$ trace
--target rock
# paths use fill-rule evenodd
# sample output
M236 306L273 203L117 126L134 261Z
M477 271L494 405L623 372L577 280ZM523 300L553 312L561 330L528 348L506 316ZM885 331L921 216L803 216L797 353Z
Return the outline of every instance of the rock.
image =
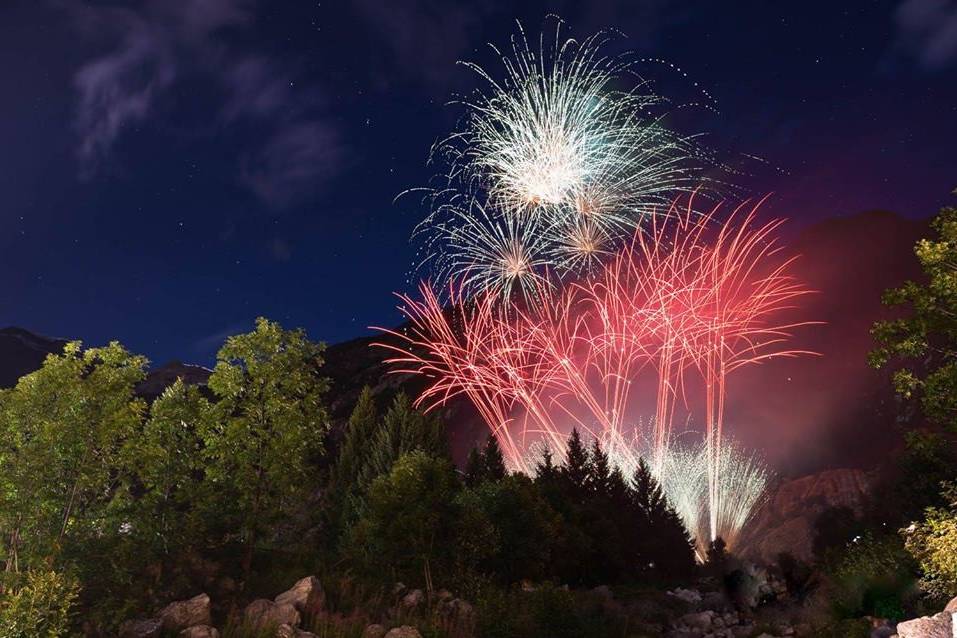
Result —
M948 602L943 611L950 613L954 613L957 612L957 596Z
M678 623L682 625L703 631L708 631L711 627L716 612L709 610L700 612L685 614L678 619Z
M898 623L897 628L897 633L900 638L953 638L952 628L953 620L951 612L944 611L933 616L927 617L923 617Z
M179 638L219 638L220 636L219 631L214 627L207 625L196 625L183 630L178 634Z
M421 589L414 589L402 597L401 606L407 609L413 609L422 605L425 601L425 596Z
M172 602L159 612L158 617L162 622L163 630L177 632L190 627L200 625L207 625L211 624L210 599L207 594L203 593L188 600Z
M244 610L244 616L247 622L256 627L273 626L277 627L286 624L297 627L301 620L301 616L294 606L288 603L281 604L265 599L257 599L250 603Z
M275 635L276 638L319 638L316 634L299 629L289 624L282 624L277 629Z
M300 580L291 588L274 599L277 604L290 604L303 615L313 615L321 611L325 604L325 595L321 584L315 576L309 576Z
M407 625L391 629L385 634L384 638L422 638L421 633L415 628Z
M397 582L393 588L393 596L397 597L403 595L407 590L406 586L401 582Z
M446 589L441 589L436 593L436 597L438 601L443 602L451 601L454 597L454 595Z
M119 638L160 638L163 628L163 624L161 618L153 618L145 620L129 620L122 623L119 629Z
M779 553L786 552L798 559L806 562L813 559L814 521L820 513L830 507L845 506L860 515L870 484L867 476L862 470L850 469L834 469L781 483L754 516L738 546L744 549L744 557L767 563L775 562Z
M362 638L384 638L387 632L385 628L379 624L371 624L366 627L362 634Z
M689 604L696 604L702 602L702 595L697 590L689 589L678 588L667 592L667 594L685 602Z

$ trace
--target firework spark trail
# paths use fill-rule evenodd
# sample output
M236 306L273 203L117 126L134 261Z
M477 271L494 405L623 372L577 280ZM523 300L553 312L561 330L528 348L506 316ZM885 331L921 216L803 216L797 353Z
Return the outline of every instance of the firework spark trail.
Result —
M535 50L520 28L507 53L493 48L503 62L503 79L472 63L463 63L481 77L487 88L459 101L466 111L461 127L434 147L432 161L442 166L437 189L425 189L432 212L413 233L423 241L424 256L419 266L431 268L436 281L458 279L468 295L494 289L506 300L517 290L527 302L542 287L544 277L560 280L593 270L654 216L666 210L674 195L716 185L702 175L702 169L715 163L691 136L681 136L664 125L662 115L652 113L667 102L633 71L634 61L629 55L610 56L602 53L613 34L602 31L582 41L562 38L560 20L550 42L542 35Z

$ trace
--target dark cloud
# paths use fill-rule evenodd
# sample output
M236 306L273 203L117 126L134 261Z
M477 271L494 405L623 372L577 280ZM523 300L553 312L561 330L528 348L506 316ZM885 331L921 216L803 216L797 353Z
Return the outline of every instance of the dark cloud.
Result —
M901 44L908 52L916 58L922 67L931 70L939 69L957 61L957 0L906 0L899 5L895 16Z
M238 168L239 180L271 207L280 207L303 198L332 176L339 163L332 159L333 149L341 149L337 133L322 116L314 91L294 87L293 74L279 58L233 50L226 36L230 29L242 29L254 23L254 5L246 0L147 0L135 8L102 7L80 2L64 3L79 29L96 43L110 43L108 52L82 64L73 78L77 93L76 127L79 138L77 153L82 178L93 178L110 159L115 144L123 133L150 118L160 118L158 100L179 82L199 75L210 79L223 93L223 100L208 116L223 123L226 131L241 119L267 129L261 145L246 149L244 162Z

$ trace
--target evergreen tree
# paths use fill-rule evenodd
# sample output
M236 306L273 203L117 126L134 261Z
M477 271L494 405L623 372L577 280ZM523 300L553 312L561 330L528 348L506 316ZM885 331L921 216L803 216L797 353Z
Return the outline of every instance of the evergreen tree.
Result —
M596 438L593 442L588 465L588 475L587 482L588 486L593 493L602 497L607 496L609 492L611 471L608 456L601 448L599 442Z
M542 458L536 465L535 479L537 483L552 485L558 476L559 472L558 468L554 465L553 458L553 454L550 449L546 446L542 452Z
M506 477L507 471L502 452L497 439L493 433L488 439L483 455L483 459L485 472L485 480L492 481L500 481Z
M583 501L586 493L589 475L589 455L577 429L573 429L568 441L566 457L565 462L561 469L561 474L564 480L568 495L576 501Z
M347 423L345 432L336 463L331 472L330 483L330 502L328 515L334 527L334 536L339 537L350 523L353 512L351 505L356 499L360 490L359 481L360 470L370 452L373 438L379 423L379 416L371 389L367 386L362 390Z
M678 515L668 502L646 463L641 459L633 477L632 486L632 504L636 526L639 531L635 545L635 559L640 568L651 571L661 576L673 578L689 574L694 567L693 544Z
M414 409L408 396L402 393L396 396L372 438L369 450L357 472L357 488L360 493L364 492L376 478L389 473L393 465L399 457L415 450L420 450L434 456L447 457L447 452L443 429L437 418Z
M482 453L477 447L473 447L470 451L467 459L465 473L465 482L468 487L474 487L483 482L485 475L485 461Z

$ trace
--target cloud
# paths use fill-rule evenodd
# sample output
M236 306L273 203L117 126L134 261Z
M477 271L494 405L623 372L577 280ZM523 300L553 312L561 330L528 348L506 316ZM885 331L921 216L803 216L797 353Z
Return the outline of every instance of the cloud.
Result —
M898 6L895 17L899 33L900 45L915 57L923 68L930 70L940 69L957 60L957 0L905 0Z
M261 200L275 208L282 208L297 202L303 194L308 192L326 177L338 173L344 156L340 139L335 129L319 121L300 121L280 129L257 151L245 157L243 164L242 181L257 194Z
M202 76L222 91L222 102L206 115L228 133L234 125L251 123L265 133L247 136L259 142L249 142L237 167L237 180L271 207L280 208L315 192L318 186L334 176L342 146L336 132L326 120L314 91L294 87L293 75L278 58L237 50L226 37L231 29L247 29L254 23L255 8L249 0L148 0L135 9L92 5L76 0L61 5L73 16L77 29L99 44L108 43L107 52L82 64L73 77L78 99L75 122L78 139L77 156L81 178L92 179L108 165L119 137L143 122L162 120L161 98L175 88L178 82Z

